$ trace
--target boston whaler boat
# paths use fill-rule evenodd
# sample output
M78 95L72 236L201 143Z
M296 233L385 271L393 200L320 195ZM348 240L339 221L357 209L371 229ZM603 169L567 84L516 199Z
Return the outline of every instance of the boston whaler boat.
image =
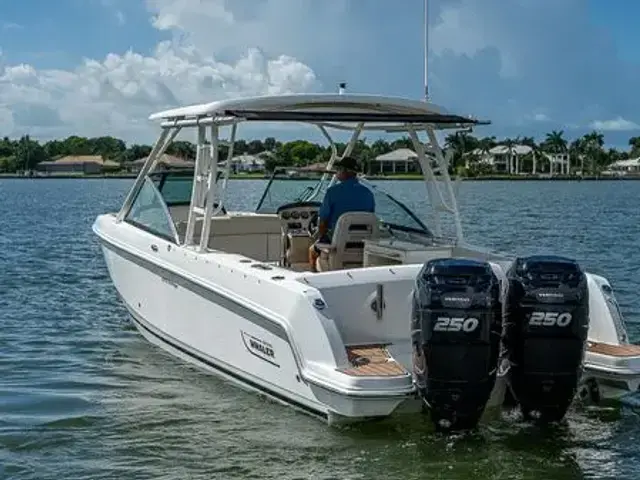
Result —
M481 121L453 114L425 101L352 94L302 94L226 100L160 112L149 118L161 121L162 132L119 212L100 215L94 224L112 281L142 335L169 352L245 387L333 422L390 416L413 403L428 411L437 428L473 428L487 406L516 403L525 416L550 421L562 418L576 395L585 399L616 398L637 390L640 382L640 348L630 344L611 286L605 278L585 272L574 260L552 256L513 258L466 244L453 184L448 173L448 159L438 145L436 130L474 127ZM336 160L350 154L363 131L376 131L410 135L427 190L424 204L430 206L430 221L425 221L399 201L363 179L376 195L376 213L346 213L337 222L331 244L322 245L317 274L308 270L307 255L324 191L336 179L327 173L304 190L300 181L285 181L275 173L254 212L225 211L225 197L237 127L244 122L303 122L318 128L332 148L328 171ZM191 174L153 173L158 159L179 131L193 127L197 133L197 159ZM220 130L230 130L228 162L219 164ZM340 155L329 132L343 130L353 135Z

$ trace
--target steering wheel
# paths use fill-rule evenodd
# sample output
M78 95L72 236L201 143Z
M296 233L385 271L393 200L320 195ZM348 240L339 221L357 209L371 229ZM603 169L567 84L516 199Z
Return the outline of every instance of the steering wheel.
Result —
M309 222L307 228L308 228L308 232L310 237L315 237L316 234L319 226L319 216L317 212L312 212L314 213L311 213Z

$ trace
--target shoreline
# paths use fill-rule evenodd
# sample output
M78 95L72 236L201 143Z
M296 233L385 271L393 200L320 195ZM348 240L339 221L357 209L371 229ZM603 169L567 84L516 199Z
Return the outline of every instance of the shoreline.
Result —
M461 181L601 181L622 180L627 181L640 180L640 175L618 176L587 176L583 177L573 176L559 175L551 177L512 175L484 175L486 176L468 177L461 177ZM46 180L65 179L76 179L80 180L95 179L135 179L138 174L128 173L121 174L63 174L27 176L18 174L0 174L0 179ZM367 176L366 179L373 181L418 181L424 178L420 175L391 175L389 176ZM268 180L271 176L250 175L230 175L228 179L235 180ZM301 177L283 178L279 180L300 181L305 181L317 179L317 177ZM452 181L456 181L457 177L451 177Z

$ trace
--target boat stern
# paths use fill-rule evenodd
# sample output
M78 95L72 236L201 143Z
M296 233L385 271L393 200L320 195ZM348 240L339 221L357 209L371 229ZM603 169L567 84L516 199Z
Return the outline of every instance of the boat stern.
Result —
M615 344L592 342L588 342L585 358L585 366L579 394L580 398L584 401L589 401L597 403L602 400L620 400L624 397L635 394L640 387L640 346L631 344Z
M326 405L330 413L329 423L347 423L379 417L387 417L394 413L398 407L407 401L416 398L412 374L400 363L394 359L387 349L386 344L347 346L348 366L330 369L321 365L315 365L307 379L314 394L319 401Z

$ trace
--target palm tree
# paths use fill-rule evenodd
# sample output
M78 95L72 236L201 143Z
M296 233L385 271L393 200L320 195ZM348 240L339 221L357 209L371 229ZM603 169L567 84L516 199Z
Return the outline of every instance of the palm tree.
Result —
M584 146L585 152L587 152L590 160L590 172L592 175L596 173L596 163L602 159L604 153L603 148L604 142L604 138L603 134L594 131L583 136L582 138Z
M491 148L496 147L497 143L495 135L490 137L484 137L478 141L478 148L480 148L483 153L487 153L488 154Z
M628 142L628 143L631 147L631 157L640 156L640 137L631 137Z
M554 131L547 133L546 138L544 142L544 150L554 155L564 154L567 153L567 140L563 137L564 131L562 130L558 131ZM550 174L553 175L554 171L554 161L550 160Z
M477 141L475 137L471 136L467 131L460 131L453 134L449 134L445 139L445 147L453 151L453 167L454 167L460 164L465 154L469 151L473 150Z
M537 172L537 160L539 157L539 147L536 143L534 137L523 137L520 143L531 148L532 166L531 172L534 176Z
M564 131L556 131L554 130L546 135L545 143L550 152L557 153L565 153L567 150L567 140L563 138Z
M579 159L581 167L580 166L581 174L584 175L584 169L585 147L585 143L582 138L578 138L571 143L569 147L570 158Z
M478 148L481 152L481 156L484 160L490 156L490 150L495 147L497 143L494 135L490 137L484 137L478 140Z
M514 155L516 147L520 141L520 137L516 137L515 139L507 138L500 143L505 146L507 150L508 154L508 160L509 164L508 168L508 172L511 176L515 166L516 174L518 170L519 163L516 156ZM516 163L514 166L514 158Z

